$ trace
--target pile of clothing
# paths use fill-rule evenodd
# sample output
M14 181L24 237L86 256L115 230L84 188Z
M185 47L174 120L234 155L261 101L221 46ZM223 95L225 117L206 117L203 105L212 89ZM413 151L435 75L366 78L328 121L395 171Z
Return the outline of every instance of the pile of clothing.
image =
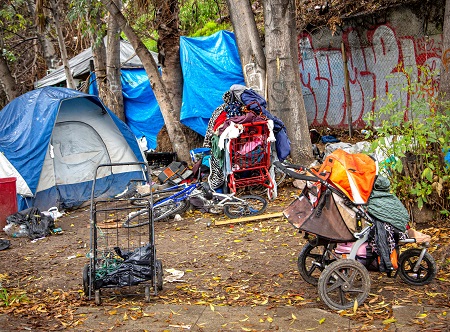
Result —
M211 148L210 169L209 183L212 189L221 188L225 182L228 172L224 166L224 161L227 156L226 154L225 141L239 136L242 131L242 124L263 121L267 121L270 132L268 140L275 143L276 158L282 161L290 154L290 142L286 131L286 127L280 119L273 115L266 109L267 103L265 99L252 89L242 85L235 84L231 86L229 90L224 93L223 98L224 103L215 109L210 118L204 140L203 146Z

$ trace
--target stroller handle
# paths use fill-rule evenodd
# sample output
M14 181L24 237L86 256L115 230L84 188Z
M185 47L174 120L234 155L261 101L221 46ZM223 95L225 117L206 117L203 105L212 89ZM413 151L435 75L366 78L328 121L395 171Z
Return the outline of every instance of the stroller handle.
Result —
M297 179L307 181L312 181L314 182L322 180L315 176L311 176L302 174L292 170L290 169L293 169L301 171L309 171L311 174L311 171L305 167L287 163L283 163L277 160L273 163L276 167L289 176L295 179Z

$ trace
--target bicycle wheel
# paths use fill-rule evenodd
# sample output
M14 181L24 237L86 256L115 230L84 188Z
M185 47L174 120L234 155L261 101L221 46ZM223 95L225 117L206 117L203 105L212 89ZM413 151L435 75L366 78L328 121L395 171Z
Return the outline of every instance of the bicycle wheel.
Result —
M128 216L127 220L124 221L122 225L125 228L131 228L140 227L146 225L148 225L150 221L149 218L148 214L149 210L148 208L145 208L133 213Z
M131 204L137 206L144 206L148 205L148 201L150 198L150 193L151 192L147 193L140 194L136 192L136 195L132 198L131 199ZM153 192L153 193L152 197L154 201L160 199L168 197L179 191L178 187L177 189L169 190L162 190Z
M403 281L411 285L418 286L422 286L428 284L435 278L437 271L436 263L432 256L427 252L425 254L419 266L417 271L414 271L414 268L418 260L422 250L413 248L415 249L409 249L402 253L399 258L399 267L398 271L400 276Z
M153 207L153 220L156 221L168 220L168 219L176 214L180 214L186 211L190 208L190 203L188 199L185 199L177 202L172 200L162 201L167 198L162 198L155 201Z
M350 259L339 259L326 267L320 276L318 282L318 290L320 299L330 308L336 310L345 310L353 307L356 301L359 307L369 295L370 287L370 276L368 271L360 262Z
M299 272L303 279L308 283L312 285L317 286L320 275L327 265L331 264L331 263L337 259L334 257L332 252L329 248L330 244L322 244L314 245L308 242L303 247L299 254L297 263Z
M242 201L236 200L230 203L226 203L224 207L224 214L230 218L236 218L244 216L255 215L261 214L266 210L267 206L267 201L263 197L255 195L246 195L239 197Z

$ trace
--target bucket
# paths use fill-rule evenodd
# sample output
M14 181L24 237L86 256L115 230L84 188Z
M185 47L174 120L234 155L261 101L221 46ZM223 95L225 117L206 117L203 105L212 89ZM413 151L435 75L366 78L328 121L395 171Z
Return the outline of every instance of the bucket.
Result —
M6 218L10 215L16 213L18 210L17 204L16 189L16 177L11 177L9 178L0 178L0 231L2 231L6 224Z

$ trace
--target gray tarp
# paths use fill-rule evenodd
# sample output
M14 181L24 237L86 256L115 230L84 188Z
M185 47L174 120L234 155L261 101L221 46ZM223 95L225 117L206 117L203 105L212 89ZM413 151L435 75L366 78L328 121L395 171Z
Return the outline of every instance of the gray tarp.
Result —
M89 48L69 60L70 69L74 78L85 75L90 72L90 60L93 60L92 50ZM120 44L120 56L121 68L143 68L142 62L136 54L131 44L127 41L121 39ZM66 81L65 71L63 66L62 65L35 83L35 89L47 86L52 86L62 82ZM157 54L151 51L156 63L158 63Z

